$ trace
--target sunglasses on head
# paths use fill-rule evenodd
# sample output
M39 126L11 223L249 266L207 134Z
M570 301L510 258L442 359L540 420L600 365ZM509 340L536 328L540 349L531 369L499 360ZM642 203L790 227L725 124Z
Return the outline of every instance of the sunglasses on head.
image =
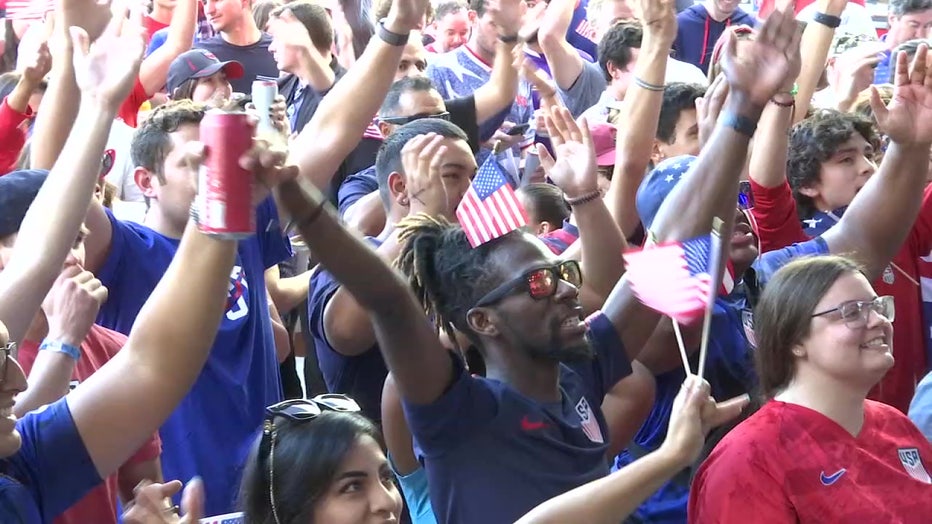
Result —
M379 121L396 125L403 125L422 119L431 118L442 119L440 120L450 121L450 113L445 111L437 114L427 114L423 113L405 117L406 116L399 116L379 117Z
M476 307L486 306L496 302L515 292L526 291L534 300L542 300L556 295L560 280L565 281L577 288L581 287L583 279L579 263L573 260L568 260L555 265L536 268L502 284L485 295L477 302Z
M338 394L323 394L310 399L297 399L287 400L267 407L263 428L263 433L259 449L259 460L267 459L269 475L269 495L273 517L276 524L280 524L274 489L274 456L276 436L276 429L274 422L276 418L283 417L296 422L307 422L317 418L324 412L328 411L343 412L360 412L361 408L356 401L347 396Z

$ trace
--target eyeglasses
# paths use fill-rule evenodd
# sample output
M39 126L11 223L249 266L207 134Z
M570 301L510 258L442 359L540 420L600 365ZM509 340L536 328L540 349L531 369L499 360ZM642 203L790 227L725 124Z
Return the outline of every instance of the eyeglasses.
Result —
M396 125L404 125L421 119L432 118L440 119L446 121L450 121L450 113L445 111L444 112L433 114L429 114L423 113L405 117L406 116L399 116L379 117L379 121Z
M280 524L274 492L274 454L276 435L274 420L278 417L283 417L298 422L307 422L316 418L326 411L347 412L360 412L361 408L356 401L347 396L338 394L323 394L310 399L297 399L287 400L267 407L263 428L263 433L259 451L259 457L267 457L269 472L269 494L273 517L276 524Z
M828 310L813 314L813 318L833 313L838 312L846 326L852 329L858 329L866 327L871 310L881 317L893 323L895 316L894 300L892 296L881 296L869 301L849 301L840 304L836 307Z
M17 347L16 342L9 342L0 348L0 384L4 383L7 373L8 365L11 358Z
M753 194L751 189L751 185L749 181L739 181L738 204L738 210L748 210L754 208L755 202Z
M498 301L515 291L526 290L531 297L536 300L542 300L554 296L557 291L559 281L563 280L578 288L582 285L582 275L579 263L573 260L568 260L553 266L543 267L531 270L516 278L502 284L485 295L477 302L476 307L486 306Z

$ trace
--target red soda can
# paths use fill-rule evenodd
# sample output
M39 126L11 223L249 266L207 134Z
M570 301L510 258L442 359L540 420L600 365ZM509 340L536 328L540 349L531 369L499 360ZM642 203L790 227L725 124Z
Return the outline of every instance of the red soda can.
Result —
M206 158L199 174L199 187L197 199L198 225L202 233L227 239L240 239L248 237L255 233L255 213L252 203L254 175L239 165L239 158L252 147L253 128L246 113L212 110L207 112L200 124L200 139L206 147Z

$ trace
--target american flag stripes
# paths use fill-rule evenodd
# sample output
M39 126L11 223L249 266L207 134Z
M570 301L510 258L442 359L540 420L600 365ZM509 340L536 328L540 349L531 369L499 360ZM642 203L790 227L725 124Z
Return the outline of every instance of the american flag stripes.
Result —
M55 6L55 0L7 0L6 5L6 18L13 20L39 20L44 18L45 14L54 10Z
M686 241L662 244L646 249L629 251L625 256L627 275L633 291L641 302L683 324L692 323L703 315L713 296L710 292L713 280L711 270L714 261L713 250L717 250L720 241L717 236L706 235Z
M527 224L527 218L524 210L507 180L504 170L491 155L479 169L468 190L456 211L457 219L463 228L472 247L476 247L484 243L504 235Z

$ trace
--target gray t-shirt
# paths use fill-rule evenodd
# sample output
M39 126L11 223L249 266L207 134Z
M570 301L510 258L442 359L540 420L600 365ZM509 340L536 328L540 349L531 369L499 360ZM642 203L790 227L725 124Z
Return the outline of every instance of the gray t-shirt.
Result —
M583 67L579 76L571 87L566 91L558 89L560 95L574 118L579 118L582 113L599 102L600 97L607 87L607 82L599 64L586 61L583 61Z

